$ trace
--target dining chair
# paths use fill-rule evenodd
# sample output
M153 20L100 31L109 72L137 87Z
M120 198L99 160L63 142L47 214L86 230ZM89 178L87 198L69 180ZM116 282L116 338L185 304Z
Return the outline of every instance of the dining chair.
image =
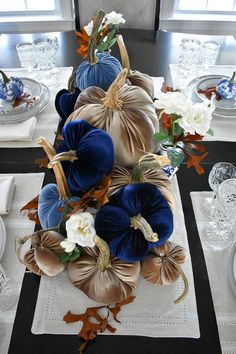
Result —
M126 19L126 23L120 26L124 28L149 29L158 30L159 26L160 0L151 0L147 1L141 0L80 0L74 0L75 24L76 30L80 30L84 26L91 21L91 19L97 12L97 10L102 9L107 13L114 11L122 13L124 18Z

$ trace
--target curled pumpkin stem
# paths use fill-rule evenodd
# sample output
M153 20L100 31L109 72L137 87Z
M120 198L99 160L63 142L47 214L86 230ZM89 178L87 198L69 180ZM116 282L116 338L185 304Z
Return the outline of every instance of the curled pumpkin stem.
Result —
M54 166L62 161L66 161L75 162L73 161L78 160L78 158L76 154L76 151L72 150L69 151L60 153L54 156L54 157L48 164L48 168L53 168L53 166Z
M71 93L75 93L76 81L76 71L74 71L70 77L68 81L68 91Z
M157 242L159 238L157 233L154 233L150 225L146 220L147 219L143 218L141 214L139 214L135 216L130 218L130 219L131 224L129 225L135 229L139 229L143 234L145 238L148 242Z
M101 272L104 272L106 269L111 267L110 260L110 253L109 248L106 242L98 236L96 236L95 239L95 243L98 248L100 252L97 261L97 266Z
M52 167L55 175L56 181L58 187L59 195L60 200L62 200L70 198L70 193L66 178L62 167L60 163L54 165ZM46 153L50 162L53 160L56 155L56 151L55 150L49 142L44 137L40 137L37 139L37 143L42 146L42 147Z
M95 49L97 41L98 32L103 19L105 15L105 13L103 10L99 10L97 14L95 23L94 24L90 39L88 49L88 60L91 65L96 64L98 61L98 59L95 54Z
M178 270L183 280L184 284L184 290L182 294L174 301L175 304L179 303L184 300L188 293L189 287L188 281L186 276L182 269L178 264L178 263L174 261L174 260L169 257L166 257L171 264Z
M131 74L131 71L129 58L127 50L125 44L123 40L123 36L119 34L120 35L116 35L117 41L119 47L121 59L122 65L123 68L127 68L128 70L127 76L128 78Z
M133 167L131 174L131 183L134 183L145 182L144 172L149 169L160 169L164 166L170 164L170 160L166 157L157 155L150 153L148 153L139 159L138 163Z
M128 69L123 69L119 74L116 79L109 88L106 94L106 97L100 100L103 102L104 107L109 108L116 108L119 110L121 110L122 109L123 101L119 99L119 90L124 84L126 80L128 72Z

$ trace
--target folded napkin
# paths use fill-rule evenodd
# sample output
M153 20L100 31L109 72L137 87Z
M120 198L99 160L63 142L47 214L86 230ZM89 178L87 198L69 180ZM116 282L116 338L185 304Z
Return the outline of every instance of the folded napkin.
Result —
M36 123L36 117L33 117L29 119L21 122L8 124L0 124L0 141L32 141L34 131Z
M15 188L14 177L15 176L1 176L0 179L0 215L4 215L9 213L13 196Z

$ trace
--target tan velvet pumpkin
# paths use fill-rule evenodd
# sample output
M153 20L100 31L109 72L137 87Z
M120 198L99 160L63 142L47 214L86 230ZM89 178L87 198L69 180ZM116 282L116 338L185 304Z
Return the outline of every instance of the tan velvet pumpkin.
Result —
M17 251L18 256L20 260L29 270L35 274L40 275L54 276L58 274L65 268L65 264L61 263L59 256L63 251L62 247L60 246L60 242L64 240L64 237L57 232L53 231L47 231L41 230L32 235L23 238L18 240L19 247ZM25 242L31 238L32 248L27 251L22 260L20 257L21 248Z
M93 248L85 248L82 250L82 254L79 259L73 262L69 263L67 269L69 278L72 283L81 290L89 297L94 300L106 304L120 301L128 298L136 287L136 283L140 273L140 262L130 263L122 261L119 259L114 257L110 257L110 254L108 246L105 241L101 239L97 236L95 241L97 246Z
M128 82L131 86L132 85L140 87L146 91L153 100L154 96L154 88L152 78L148 75L139 71L135 70L131 70L130 65L130 63L128 53L125 45L123 39L122 35L116 35L117 41L120 51L122 66L123 68L127 68L128 70L128 74L127 76Z
M159 130L159 123L152 100L148 94L141 88L125 84L128 69L123 69L106 93L101 88L95 87L90 87L81 92L77 99L75 106L75 111L68 117L67 122L78 119L83 119L87 121L92 125L98 128L105 130L112 138L115 150L116 163L122 166L132 167L137 162L144 152L154 152L157 146L153 139L153 135L155 131Z
M182 301L186 296L188 292L188 282L186 277L181 268L181 264L185 263L187 255L185 249L181 246L166 240L164 244L159 247L155 247L151 249L150 255L141 263L141 275L148 281L156 285L168 285L176 281L179 277L181 275L183 279L185 287L183 293L179 298L175 300L175 303Z
M123 186L131 183L142 182L147 182L155 185L160 191L170 206L173 213L175 212L175 196L173 192L173 188L171 180L167 176L162 170L161 167L169 164L170 162L168 158L163 156L152 154L148 154L143 156L135 166L131 169L115 165L112 171L112 180L111 185L109 189L108 196L112 195L117 191Z

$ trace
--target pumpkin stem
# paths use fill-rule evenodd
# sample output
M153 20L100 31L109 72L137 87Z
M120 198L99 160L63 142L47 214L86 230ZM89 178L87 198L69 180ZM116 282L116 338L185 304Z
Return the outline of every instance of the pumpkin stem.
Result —
M131 174L131 183L134 183L145 182L144 172L149 169L159 169L164 166L170 164L170 160L167 157L153 154L149 153L151 154L147 154L140 158L140 159L137 164L133 167Z
M95 243L98 248L100 252L97 260L97 264L96 264L100 271L103 272L108 268L111 267L110 260L110 253L109 248L106 242L98 236L96 236L95 239Z
M74 71L71 75L68 81L68 91L71 93L75 93L76 87L76 71Z
M119 74L109 88L106 94L106 97L102 99L101 100L106 108L116 108L121 111L123 102L119 98L119 90L124 84L126 80L128 72L128 69L124 68Z
M32 270L29 265L24 262L21 257L21 251L24 244L30 239L34 241L34 239L37 239L37 237L40 233L44 233L50 231L58 231L58 227L54 227L46 229L37 231L34 233L33 234L22 237L17 237L15 240L15 252L20 262L20 263L24 264L32 273Z
M148 242L157 242L158 240L158 234L153 232L153 231L150 225L146 220L147 219L143 218L141 214L139 214L135 216L130 218L130 219L131 224L129 225L135 229L139 229L143 234L145 238Z
M104 11L100 9L97 13L96 18L96 20L93 26L93 28L90 39L88 47L88 60L91 65L96 64L98 61L98 59L95 54L95 49L97 42L97 38L99 29L103 19L105 15L105 13Z
M10 80L5 73L1 70L0 69L0 73L2 76L3 80L5 84L9 82Z
M62 200L70 198L70 193L66 178L62 167L60 163L57 164L52 166L55 176L58 189L59 193L59 197L61 201ZM36 142L40 145L41 145L48 157L50 162L53 160L56 155L56 152L52 145L43 137L39 137Z
M72 150L64 152L55 155L52 160L48 163L48 168L53 168L53 166L54 166L62 161L66 161L75 162L73 161L78 160L78 158L76 154L76 151Z
M229 84L233 84L235 78L236 72L234 71L231 78L230 77Z
M119 47L121 59L122 65L123 68L127 68L128 70L128 72L127 76L128 78L131 74L130 70L131 71L129 58L128 54L127 49L123 40L123 36L119 34L120 35L116 35L117 41Z
M184 300L188 293L189 287L188 281L186 276L182 269L178 264L178 263L173 260L172 258L168 257L166 257L171 264L177 269L182 277L184 284L184 290L182 294L174 301L175 304L179 303Z

